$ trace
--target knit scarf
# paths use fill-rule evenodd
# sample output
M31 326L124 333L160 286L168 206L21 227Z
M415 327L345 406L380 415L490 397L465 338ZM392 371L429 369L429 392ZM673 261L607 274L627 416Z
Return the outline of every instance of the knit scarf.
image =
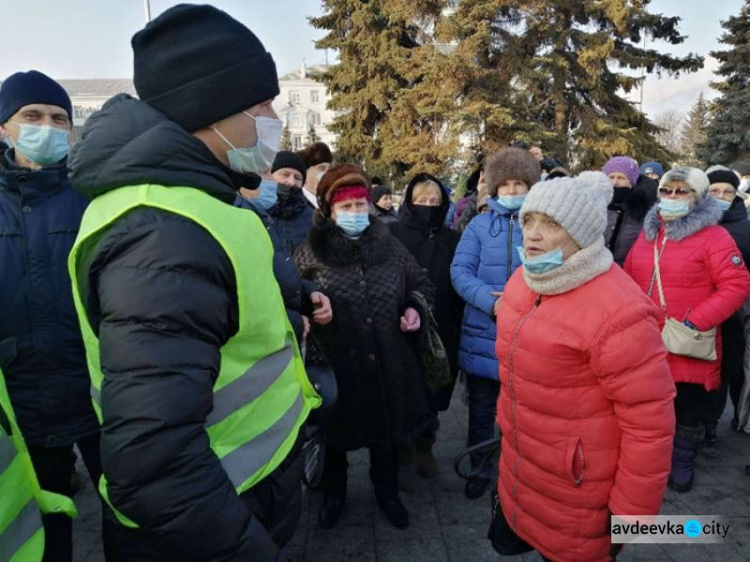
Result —
M543 274L532 274L524 269L523 274L528 287L534 292L544 295L559 295L575 289L585 284L610 270L614 261L611 253L605 246L603 237L600 237L594 244L582 249L571 256L558 268Z

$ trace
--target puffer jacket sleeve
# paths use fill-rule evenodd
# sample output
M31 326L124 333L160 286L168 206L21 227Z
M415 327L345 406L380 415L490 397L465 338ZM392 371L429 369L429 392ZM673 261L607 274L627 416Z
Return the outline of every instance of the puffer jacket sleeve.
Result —
M451 267L451 277L454 288L464 301L492 316L496 298L491 295L492 287L480 278L478 276L481 252L481 241L477 232L477 221L472 221L464 233L457 247Z
M609 510L616 515L637 515L658 514L666 487L670 466L675 424L674 404L675 388L667 363L667 353L661 338L658 326L658 308L646 302L641 302L618 314L605 325L591 346L591 361L605 397L613 402L615 414L621 431L620 452L615 480L609 500Z
M741 308L750 295L750 275L741 257L741 253L731 235L722 228L717 227L713 231L710 241L704 249L707 272L717 290L708 298L690 311L687 319L694 324L700 330L706 330L718 326L725 321Z
M278 547L237 493L210 446L205 424L213 405L213 388L220 366L220 349L237 329L236 288L232 265L216 241L199 226L183 218L173 218L155 224L139 224L112 243L104 240L89 270L89 299L98 303L91 311L96 317L104 378L102 391L103 415L101 454L112 504L147 532L160 537L160 547L179 560L269 561L278 558Z

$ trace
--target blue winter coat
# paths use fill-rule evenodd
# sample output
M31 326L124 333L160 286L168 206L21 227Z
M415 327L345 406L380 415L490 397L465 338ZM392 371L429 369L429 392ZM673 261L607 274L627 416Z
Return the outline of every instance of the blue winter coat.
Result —
M458 367L470 375L499 380L499 367L495 352L496 326L493 308L497 298L492 296L490 292L502 292L511 275L520 264L520 258L515 247L522 245L522 235L517 213L508 211L493 198L487 201L491 211L476 216L469 224L457 248L451 267L452 283L457 292L467 302L463 319L458 359Z
M90 381L67 268L67 258L76 237L87 200L69 185L66 165L47 167L38 171L18 167L13 161L14 150L10 149L0 159L0 304L0 364L6 377L9 393L24 437L29 444L49 447L66 445L99 432L90 398Z

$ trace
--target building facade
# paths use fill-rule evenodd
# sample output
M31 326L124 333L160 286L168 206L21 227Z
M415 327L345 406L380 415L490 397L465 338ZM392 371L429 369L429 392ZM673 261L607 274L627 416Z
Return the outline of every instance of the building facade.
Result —
M303 61L300 69L285 75L279 78L280 94L273 103L273 107L289 131L292 150L298 150L310 143L311 133L334 149L337 137L328 128L336 114L326 107L330 97L324 84L315 78L327 69L327 65L318 65L307 67Z

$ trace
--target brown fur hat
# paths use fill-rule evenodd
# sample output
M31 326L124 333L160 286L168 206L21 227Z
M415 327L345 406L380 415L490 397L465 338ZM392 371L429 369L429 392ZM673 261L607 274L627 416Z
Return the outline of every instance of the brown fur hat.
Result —
M371 188L369 179L363 169L358 166L350 164L341 164L330 167L319 181L317 191L319 209L322 215L329 218L331 214L331 207L330 203L334 194L339 188L347 186L363 186L369 191Z
M525 182L529 189L541 180L541 167L538 161L526 150L518 148L505 148L491 155L486 162L484 168L484 180L487 187L487 191L491 197L495 197L500 184L507 180L516 180Z
M311 144L296 153L302 158L302 159L308 168L321 163L332 163L333 160L331 150L325 143L319 141Z

